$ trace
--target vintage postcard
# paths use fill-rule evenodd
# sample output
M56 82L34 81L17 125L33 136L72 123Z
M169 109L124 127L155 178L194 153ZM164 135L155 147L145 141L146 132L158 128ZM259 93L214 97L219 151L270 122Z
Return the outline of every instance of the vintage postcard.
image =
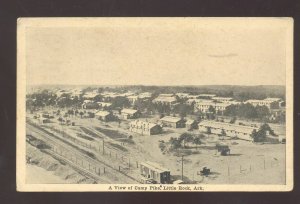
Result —
M173 192L232 191L292 191L293 185L293 19L289 18L19 18L17 25L17 191L100 191L113 192L118 191Z

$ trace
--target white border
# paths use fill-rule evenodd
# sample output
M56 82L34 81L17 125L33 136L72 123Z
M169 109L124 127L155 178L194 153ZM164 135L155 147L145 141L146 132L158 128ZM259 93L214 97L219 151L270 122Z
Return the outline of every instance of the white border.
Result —
M125 186L127 189L122 191L136 192L140 190L134 190L134 186L141 186L145 187L149 185L139 184L55 184L25 184L25 175L26 164L25 157L26 153L25 144L26 144L25 137L26 133L25 124L26 113L25 109L26 85L26 67L25 48L26 44L25 33L27 27L91 27L104 26L108 27L117 26L142 26L158 26L163 25L169 27L180 25L182 27L189 26L201 23L201 25L214 26L220 25L224 23L230 23L231 27L240 26L245 26L250 27L259 24L266 26L281 26L285 28L287 33L286 44L286 136L287 140L286 145L286 185L234 185L230 184L226 185L187 185L192 188L201 186L204 189L199 191L233 191L240 192L251 191L255 192L262 191L292 191L294 182L293 181L294 176L293 171L293 18L282 18L19 18L17 22L17 125L16 123L17 131L17 162L16 164L17 170L16 174L17 178L17 191L21 191L42 192L46 191L57 192L72 192L97 191L116 192L108 190L109 186ZM148 190L145 192L163 192L164 190ZM177 190L166 190L168 192L182 192ZM129 186L133 186L132 190L128 189ZM161 185L151 185L159 187Z

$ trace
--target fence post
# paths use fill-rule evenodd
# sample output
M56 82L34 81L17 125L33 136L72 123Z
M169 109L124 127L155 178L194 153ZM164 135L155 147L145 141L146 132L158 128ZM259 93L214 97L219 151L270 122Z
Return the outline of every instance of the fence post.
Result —
M138 161L136 161L136 165L138 169Z
M105 172L105 166L104 168L104 174Z
M230 168L228 164L228 178L230 175Z

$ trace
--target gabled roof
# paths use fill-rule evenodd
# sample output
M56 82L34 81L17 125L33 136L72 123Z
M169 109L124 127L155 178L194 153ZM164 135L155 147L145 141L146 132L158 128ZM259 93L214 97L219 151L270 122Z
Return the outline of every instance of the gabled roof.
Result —
M131 121L133 122L129 123L140 127L143 126L144 128L144 126L148 128L151 128L157 126L157 124L144 121L138 120L134 120L136 121Z
M103 107L108 107L112 105L112 103L101 102L97 102L97 104Z
M108 111L99 111L95 113L95 116L99 116L104 117L110 114Z
M181 118L169 116L166 116L160 119L161 121L172 122L176 122L174 123L181 121Z
M229 97L212 97L212 99L217 100L233 100L233 98Z
M172 95L171 97L169 96L166 97L162 96L160 96L156 98L152 101L155 102L173 102L178 100L174 97Z
M196 123L196 121L191 119L188 119L186 122L187 125L192 125L190 124Z
M221 122L211 121L203 121L199 123L199 126L212 127L212 128L221 129L232 131L234 131L238 132L251 134L254 129L258 130L259 129L255 127L245 126L233 124Z
M89 92L87 94L86 92L83 96L83 98L94 98L99 95L101 95L99 93Z
M132 114L139 112L137 111L139 110L129 109L122 109L121 113Z
M83 103L92 103L94 101L90 100L84 100Z
M153 162L148 161L144 162L141 162L141 166L142 165L148 168L156 171L157 172L161 173L166 172L170 172L170 170L161 166L160 164Z

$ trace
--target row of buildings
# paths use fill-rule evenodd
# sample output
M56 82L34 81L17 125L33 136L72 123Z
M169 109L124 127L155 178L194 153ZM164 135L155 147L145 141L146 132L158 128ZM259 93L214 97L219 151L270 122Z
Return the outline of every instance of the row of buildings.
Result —
M95 117L98 118L98 119L106 122L115 120L116 119L135 119L140 117L141 116L141 112L139 110L131 109L123 109L120 111L116 110L112 111L108 111L102 110L95 112Z
M132 106L138 101L144 101L151 100L152 103L157 104L162 104L170 106L172 108L178 104L180 99L184 100L186 104L190 105L194 104L195 111L208 112L210 107L214 108L216 112L224 112L227 106L234 105L244 103L248 103L254 106L265 106L270 109L276 109L280 108L284 106L284 101L280 98L268 98L261 100L252 99L242 102L234 100L232 97L220 97L213 94L203 94L193 95L189 93L164 94L160 94L155 98L153 100L153 94L149 92L144 92L139 94L132 92L119 93L113 92L108 92L98 93L98 90L94 90L89 92L84 93L79 89L74 89L70 90L59 90L55 93L58 97L64 94L68 94L73 97L77 96L81 96L84 100L82 108L90 109L96 106L99 108L107 107L108 109L111 105L111 99L118 97L126 97ZM98 102L95 104L94 100L97 96L101 96L103 102Z
M207 133L212 134L220 135L228 137L240 139L248 141L253 141L252 135L253 131L258 131L259 129L258 127L254 126L240 125L222 122L204 120L199 123L196 121L191 119L187 120L181 119L177 117L166 116L158 120L157 123L153 123L141 120L137 120L130 122L129 127L129 131L137 133L143 135L149 135L162 134L162 127L176 128L199 129L199 131ZM280 137L275 137L269 136L270 139L279 141Z

